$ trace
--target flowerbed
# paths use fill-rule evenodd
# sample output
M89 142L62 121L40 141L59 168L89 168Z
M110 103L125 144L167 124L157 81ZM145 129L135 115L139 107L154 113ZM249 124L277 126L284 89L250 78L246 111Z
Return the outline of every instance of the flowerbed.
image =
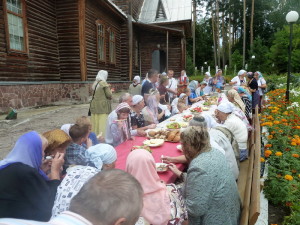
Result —
M273 204L282 205L290 209L290 215L285 218L285 224L300 224L300 113L296 103L287 103L285 100L285 90L281 89L276 89L267 94L268 98L267 107L263 109L261 117L261 126L267 128L267 132L263 133L267 142L264 147L264 155L261 159L262 162L266 161L268 165L268 179L265 181L264 192L269 201L273 203Z

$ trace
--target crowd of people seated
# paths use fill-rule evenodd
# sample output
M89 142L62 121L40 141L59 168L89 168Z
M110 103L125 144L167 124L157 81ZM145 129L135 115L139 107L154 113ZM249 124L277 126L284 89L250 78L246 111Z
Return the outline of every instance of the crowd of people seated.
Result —
M142 83L139 76L134 77L133 83L129 89L130 93L121 94L116 109L111 108L112 91L107 81L108 72L100 70L92 87L93 95L90 106L91 120L86 116L81 116L72 124L62 124L61 128L48 131L42 134L32 131L23 134L17 141L11 151L0 163L0 219L0 224L132 224L142 225L151 224L155 225L172 224L223 224L234 225L239 223L240 210L241 206L236 182L239 176L239 163L248 159L248 134L251 129L252 109L257 105L261 106L263 93L266 83L260 72L251 73L241 70L230 82L232 89L228 90L225 98L220 99L213 115L204 114L196 116L189 122L189 126L181 133L182 155L177 157L162 156L162 160L167 163L169 168L178 178L176 184L164 184L157 173L153 156L146 150L132 151L127 158L125 172L114 169L117 158L115 147L137 136L146 136L146 129L153 129L161 122L176 114L181 113L196 102L204 100L213 91L221 92L224 88L225 80L220 69L213 78L208 71L202 82L190 81L184 70L177 81L174 77L174 71L170 70L164 75L152 69ZM186 164L186 171L178 170L176 163ZM248 83L244 77L248 76Z

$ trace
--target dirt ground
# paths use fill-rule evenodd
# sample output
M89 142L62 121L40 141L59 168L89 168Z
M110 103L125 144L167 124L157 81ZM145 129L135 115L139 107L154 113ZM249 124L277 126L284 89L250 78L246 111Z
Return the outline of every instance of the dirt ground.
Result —
M27 132L34 130L40 133L43 133L49 130L60 128L62 124L70 123L74 123L77 118L84 115L87 115L89 107L89 104L80 104L76 105L68 103L56 103L55 105L49 106L29 108L18 110L18 116L16 120L5 120L5 115L0 115L0 160L4 158L7 154L13 147L18 137ZM115 108L118 103L119 96L126 91L115 93L113 95L112 107Z

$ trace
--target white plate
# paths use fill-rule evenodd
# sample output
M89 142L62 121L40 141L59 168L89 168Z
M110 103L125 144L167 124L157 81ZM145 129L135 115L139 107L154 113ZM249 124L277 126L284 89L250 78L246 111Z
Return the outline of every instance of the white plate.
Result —
M182 145L177 145L176 148L180 151L182 152Z
M163 145L164 141L164 139L148 139L150 140L146 140L143 142L146 146L147 145L151 147L157 147Z
M166 163L156 163L156 171L159 172L166 172L168 169L168 167Z

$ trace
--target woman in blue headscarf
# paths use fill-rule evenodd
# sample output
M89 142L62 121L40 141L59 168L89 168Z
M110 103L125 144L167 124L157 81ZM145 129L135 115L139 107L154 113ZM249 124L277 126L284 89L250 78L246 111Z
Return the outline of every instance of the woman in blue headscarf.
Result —
M41 168L44 155L44 151L48 144L47 140L34 131L31 131L21 136L17 141L13 149L0 163L0 218L6 217L13 218L25 219L43 221L48 221L51 216L51 210L53 206L57 188L60 182L60 169L64 161L64 153L57 153L52 160L51 167L51 172L49 178Z

